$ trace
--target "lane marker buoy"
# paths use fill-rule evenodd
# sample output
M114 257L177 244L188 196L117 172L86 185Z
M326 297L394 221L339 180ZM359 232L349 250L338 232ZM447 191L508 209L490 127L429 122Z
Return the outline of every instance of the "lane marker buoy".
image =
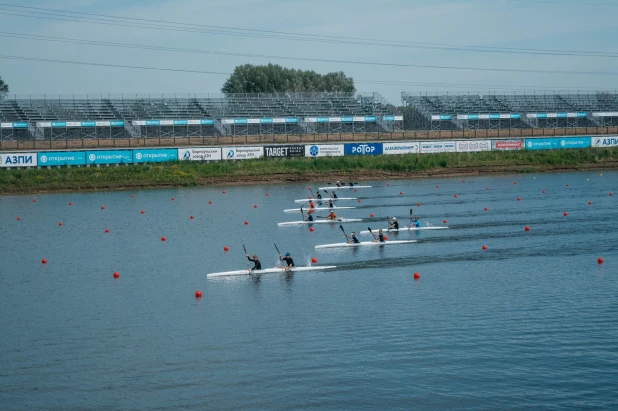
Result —
M318 261L316 257L313 257L311 261L312 261L313 264L316 264Z
M603 264L604 262L603 258L598 258L597 262L598 262L599 265Z
M563 214L565 217L569 215L568 214L565 210L565 212L563 212Z
M118 279L120 275L119 272L114 272L113 275L113 277L117 279L117 277Z
M420 274L417 272L415 272L414 275L414 279L416 280L420 279Z
M17 219L17 221L21 221L21 217L18 216Z
M197 299L201 299L202 297L202 292L198 290L195 293L195 298Z
M316 231L315 230L314 227L310 227L309 231L312 232Z
M47 264L48 260L44 258L42 260L42 264Z
M161 241L166 241L166 237L164 235L162 238L161 236Z
M530 231L530 227L529 226L525 226L525 231Z
M483 245L482 248L482 250L486 250L489 248L485 245Z
M373 212L372 214L371 212L370 217L373 218L374 216Z
M228 246L224 246L224 250L225 252L229 251L229 247Z
M110 230L106 228L105 231L105 233L109 233L110 231Z

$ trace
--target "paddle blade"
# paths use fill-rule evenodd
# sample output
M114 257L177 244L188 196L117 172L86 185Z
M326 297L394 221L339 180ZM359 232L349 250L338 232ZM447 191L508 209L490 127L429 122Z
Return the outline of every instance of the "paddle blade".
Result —
M410 215L413 215L413 210L411 207L410 211Z
M344 229L342 225L338 226L340 227L341 231L345 233Z

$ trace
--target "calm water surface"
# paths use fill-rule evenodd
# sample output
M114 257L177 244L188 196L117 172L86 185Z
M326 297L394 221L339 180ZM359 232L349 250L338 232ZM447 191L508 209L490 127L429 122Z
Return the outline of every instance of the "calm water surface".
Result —
M226 195L218 188L160 190L123 192L0 197L0 404L3 409L410 409L564 409L618 409L618 172L581 172L577 173L478 177L429 179L369 183L377 187L352 193L362 200L357 209L337 212L342 217L364 218L363 222L344 225L347 231L384 227L386 215L406 219L412 206L425 224L440 225L447 218L450 230L392 234L391 239L416 239L419 243L376 248L315 250L313 246L345 240L337 225L316 225L312 234L307 226L277 227L276 222L297 220L300 214L282 213L307 194L307 185L226 187ZM317 256L319 264L338 265L334 271L207 279L206 273L246 268L242 243L269 268L278 261L274 243L284 252L290 250L298 266ZM205 297L197 301L193 295L199 288Z

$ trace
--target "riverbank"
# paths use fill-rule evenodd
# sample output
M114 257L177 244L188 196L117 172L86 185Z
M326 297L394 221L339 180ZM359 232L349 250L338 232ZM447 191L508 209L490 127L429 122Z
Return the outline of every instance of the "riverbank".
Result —
M474 175L498 173L519 173L593 169L618 169L618 146L610 149L581 149L546 151L501 151L474 153L444 153L417 155L413 154L408 155L274 159L265 159L238 161L226 161L207 163L185 161L181 162L113 167L96 167L37 169L5 169L0 172L0 194L63 191L113 190L170 187L219 186L258 183L280 183L312 181L393 179L453 175Z

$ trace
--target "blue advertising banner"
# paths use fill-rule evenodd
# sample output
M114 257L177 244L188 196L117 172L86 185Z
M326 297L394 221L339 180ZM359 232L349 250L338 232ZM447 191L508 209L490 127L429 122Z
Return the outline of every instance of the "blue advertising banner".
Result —
M286 118L285 121L287 123L298 123L298 118Z
M591 146L591 137L566 137L562 138L546 138L526 139L526 150L541 150L556 149L579 148L586 148Z
M124 164L133 162L133 150L115 150L113 151L90 151L86 152L86 164Z
M85 165L85 159L86 157L85 152L70 152L46 152L38 153L38 166L52 166L75 165Z
M349 143L344 145L344 155L379 155L383 154L383 143L363 143L355 144Z
M178 161L178 149L134 149L133 152L133 162L136 163L162 162L173 161Z

